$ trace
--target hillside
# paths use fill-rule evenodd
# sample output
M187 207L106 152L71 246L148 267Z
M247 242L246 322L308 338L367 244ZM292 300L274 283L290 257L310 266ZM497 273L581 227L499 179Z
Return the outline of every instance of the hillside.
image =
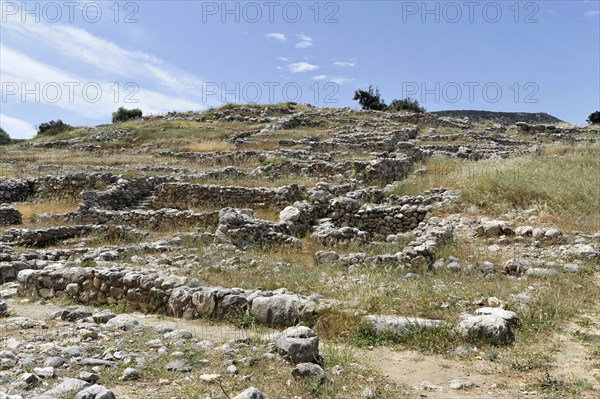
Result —
M596 399L600 393L600 320L600 207L596 182L600 165L599 129L556 126L527 129L427 114L409 114L327 108L286 103L271 105L229 105L201 112L176 112L97 127L83 127L1 147L0 156L0 327L6 347L0 353L3 372L2 388L16 398L109 398L320 399L515 398L519 396Z

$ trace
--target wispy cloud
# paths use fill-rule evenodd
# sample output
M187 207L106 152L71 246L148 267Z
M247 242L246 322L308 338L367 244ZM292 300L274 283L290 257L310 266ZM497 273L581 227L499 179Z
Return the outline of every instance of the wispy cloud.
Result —
M352 67L356 66L356 62L352 61L337 61L333 63L334 66L341 67Z
M313 46L313 42L312 38L304 34L298 34L297 37L299 41L295 46L298 48L305 48Z
M334 83L342 85L343 84L350 83L354 81L354 78L333 76L335 77L330 77L330 81Z
M32 137L37 133L33 125L26 121L16 118L0 113L0 126L14 139L23 139Z
M133 90L125 91L123 87L115 88L114 81L105 81L88 78L49 65L28 56L4 45L0 45L0 50L3 58L0 64L0 74L5 85L9 83L17 85L20 89L23 85L30 90L38 85L40 89L35 91L40 98L40 102L67 110L89 118L105 118L119 106L135 106L140 108L146 113L160 113L172 110L186 110L199 109L203 107L200 103L176 96L141 88L128 99L135 102L127 103L126 94L133 94ZM31 95L23 99L20 94L6 96L6 102L35 102ZM59 89L50 91L52 99L43 98L45 84L48 87L52 86ZM91 91L83 89L86 85L93 86ZM120 95L115 98L116 93Z
M317 75L312 78L312 80L323 81L327 81L335 83L340 85L352 82L354 81L354 79L349 77L332 76L326 75Z
M584 16L589 18L598 17L600 15L600 11L596 10L590 10L584 14Z
M268 39L272 39L283 43L287 41L287 38L285 34L281 33L269 33L264 36L268 38Z
M21 38L29 38L37 45L43 44L46 48L50 48L69 58L86 64L107 74L139 79L146 79L167 88L181 92L196 92L203 87L203 80L172 66L152 55L144 52L127 50L112 42L95 36L84 30L73 26L58 24L28 23L13 23L9 20L3 27L12 32L19 34Z
M294 73L298 73L307 72L315 70L319 68L319 66L304 62L301 62L297 63L293 63L288 65L288 68L290 72Z
M277 57L277 60L285 62L289 62L290 60L288 58L284 57Z

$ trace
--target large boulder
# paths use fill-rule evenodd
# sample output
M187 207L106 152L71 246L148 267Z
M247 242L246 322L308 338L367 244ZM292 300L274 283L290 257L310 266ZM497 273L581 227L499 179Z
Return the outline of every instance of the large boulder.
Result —
M298 221L301 215L301 213L299 209L293 206L288 206L280 212L279 217L280 215L280 221L283 222L294 222Z
M304 326L298 326L296 327L291 327L282 332L275 343L278 352L283 356L295 364L302 363L317 363L319 358L319 339L313 330Z
M93 385L86 388L79 392L75 397L75 399L117 399L113 392L109 390L105 387L101 385Z
M584 260L592 260L600 258L600 250L594 246L589 244L576 244L565 247L564 251L568 257L573 258Z
M325 383L327 380L324 370L318 365L313 363L299 363L292 371L292 376L297 380L303 380L307 379L316 383L321 384Z
M65 377L61 383L53 388L45 392L41 397L47 397L51 398L65 396L80 391L89 385L89 383L85 381L77 379Z
M484 237L495 237L503 235L513 235L514 231L508 222L500 220L495 220L486 218L482 218L479 225L476 229L477 235Z
M494 345L505 345L514 342L514 333L513 329L520 324L520 320L516 313L499 308L484 307L476 310L475 315L465 314L461 315L461 319L457 327L458 330L465 338L476 341L481 340Z
M106 324L107 327L113 328L126 331L131 330L136 330L141 328L139 321L135 317L125 314L120 314L115 317L110 319Z
M274 328L281 327L288 327L297 324L303 304L298 295L284 294L265 297L257 297L252 302L251 313L258 322Z

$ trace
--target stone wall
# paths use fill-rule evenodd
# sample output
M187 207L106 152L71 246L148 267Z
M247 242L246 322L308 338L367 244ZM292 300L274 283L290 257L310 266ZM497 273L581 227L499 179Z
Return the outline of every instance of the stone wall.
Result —
M583 129L579 127L560 127L555 125L549 124L530 124L523 122L516 123L517 132L528 135L535 135L539 134L548 135L578 135L584 133L588 133L596 135L600 138L600 129Z
M16 208L11 207L7 204L2 204L0 207L0 226L15 225L22 224L22 218L20 213Z
M125 302L135 309L166 314L170 316L191 319L206 317L222 318L235 317L241 313L250 313L258 323L273 327L287 327L301 323L312 324L318 314L329 306L326 302L314 297L307 297L290 293L283 289L275 291L255 291L233 288L189 286L184 277L162 274L153 270L129 270L121 268L66 268L57 270L23 270L18 273L19 294L34 294L44 298L70 298L83 304L98 305Z
M244 210L228 208L224 208L219 213L219 225L215 234L216 240L226 241L238 247L245 248L252 245L263 246L278 244L278 245L285 244L293 246L301 246L301 241L291 235L293 234L298 235L301 233L298 229L303 228L285 223L276 223L254 218L252 210L248 209Z
M324 154L303 150L260 151L252 150L243 151L238 151L195 152L174 152L168 151L162 152L156 155L158 157L172 157L189 159L199 163L206 163L229 166L245 162L251 160L255 160L261 162L278 159L315 160L323 160L330 161L334 159L332 154Z
M26 201L32 198L81 198L80 193L86 189L91 189L101 186L106 186L115 183L120 177L109 173L103 174L91 174L79 173L62 176L49 176L19 180L0 179L0 202L5 202L9 203Z
M432 268L435 256L435 252L442 246L452 241L454 234L454 229L452 223L446 220L441 220L437 218L431 218L413 231L415 238L409 242L403 251L394 254L376 255L369 255L365 253L354 253L342 255L332 251L318 251L315 255L315 260L317 264L326 263L333 263L348 267L364 264L393 266L397 267L401 267L413 270L427 270Z
M253 174L267 175L272 177L293 176L329 178L340 176L348 178L358 178L372 182L382 182L387 183L404 178L409 172L413 164L413 160L400 154L398 157L379 157L369 161L365 161L354 159L343 162L314 161L279 159L272 163L257 168Z
M177 179L172 177L150 176L131 179L132 180L119 179L105 191L84 191L82 194L84 201L80 208L98 207L109 210L118 210L138 205L143 200L150 196L158 186L166 182L171 182Z
M398 148L398 144L416 138L418 130L417 126L412 126L405 129L383 132L366 132L358 130L338 133L332 138L327 140L313 142L309 145L313 151L332 151L349 150L367 152L394 152Z
M146 210L118 211L105 210L96 208L86 208L77 213L68 214L65 218L67 222L77 223L96 224L126 225L134 228L159 229L164 228L177 229L195 227L217 227L219 220L219 211L200 213L189 211L182 211L174 209Z
M439 144L421 145L420 147L427 156L441 155L456 158L473 160L509 158L522 155L537 154L541 151L541 146L538 144L525 143L517 146L509 145L503 145L495 143L496 144L463 145Z
M39 198L65 198L69 197L79 199L81 199L81 191L88 189L94 189L112 184L118 181L119 175L108 173L76 173L63 176L51 176L39 177L34 180L35 196Z
M295 184L278 188L252 188L229 186L208 185L181 183L165 183L158 187L154 194L152 204L153 208L165 208L188 209L194 207L240 207L249 206L260 207L283 206L288 205L303 198L305 194L304 188Z
M35 182L33 179L21 180L11 180L0 178L0 202L5 203L10 203L24 201L35 194Z
M98 225L78 225L74 226L64 226L35 229L8 229L4 231L3 235L0 235L0 242L15 245L34 247L50 245L58 241L64 240L92 233L105 233L110 230L108 226ZM145 234L129 227L117 226L110 226L112 233L130 237L134 235L140 237L146 236Z

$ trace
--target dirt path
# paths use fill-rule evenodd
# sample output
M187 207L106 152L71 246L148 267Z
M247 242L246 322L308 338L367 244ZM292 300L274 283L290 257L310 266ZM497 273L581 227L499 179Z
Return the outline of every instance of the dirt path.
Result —
M144 326L153 327L157 325L164 324L171 326L174 329L190 331L197 339L204 340L208 340L218 343L223 343L233 339L240 339L260 336L274 331L268 329L262 328L258 330L249 329L245 330L239 329L232 325L227 323L214 323L204 319L194 320L189 320L179 319L151 314L145 314L137 312L127 313L134 317ZM65 306L60 306L50 303L42 305L38 303L25 303L12 299L8 299L7 302L14 315L37 320L48 320L51 313L65 308Z
M498 375L498 370L494 364L481 360L468 360L464 361L450 360L438 355L423 355L414 351L398 351L391 348L382 347L363 352L362 358L368 363L379 370L391 380L409 387L419 387L422 381L428 381L441 387L441 391L420 391L418 396L437 399L490 398L514 398L516 392L498 388L507 385L507 381ZM469 379L474 385L469 390L455 390L450 388L450 382L456 379Z

